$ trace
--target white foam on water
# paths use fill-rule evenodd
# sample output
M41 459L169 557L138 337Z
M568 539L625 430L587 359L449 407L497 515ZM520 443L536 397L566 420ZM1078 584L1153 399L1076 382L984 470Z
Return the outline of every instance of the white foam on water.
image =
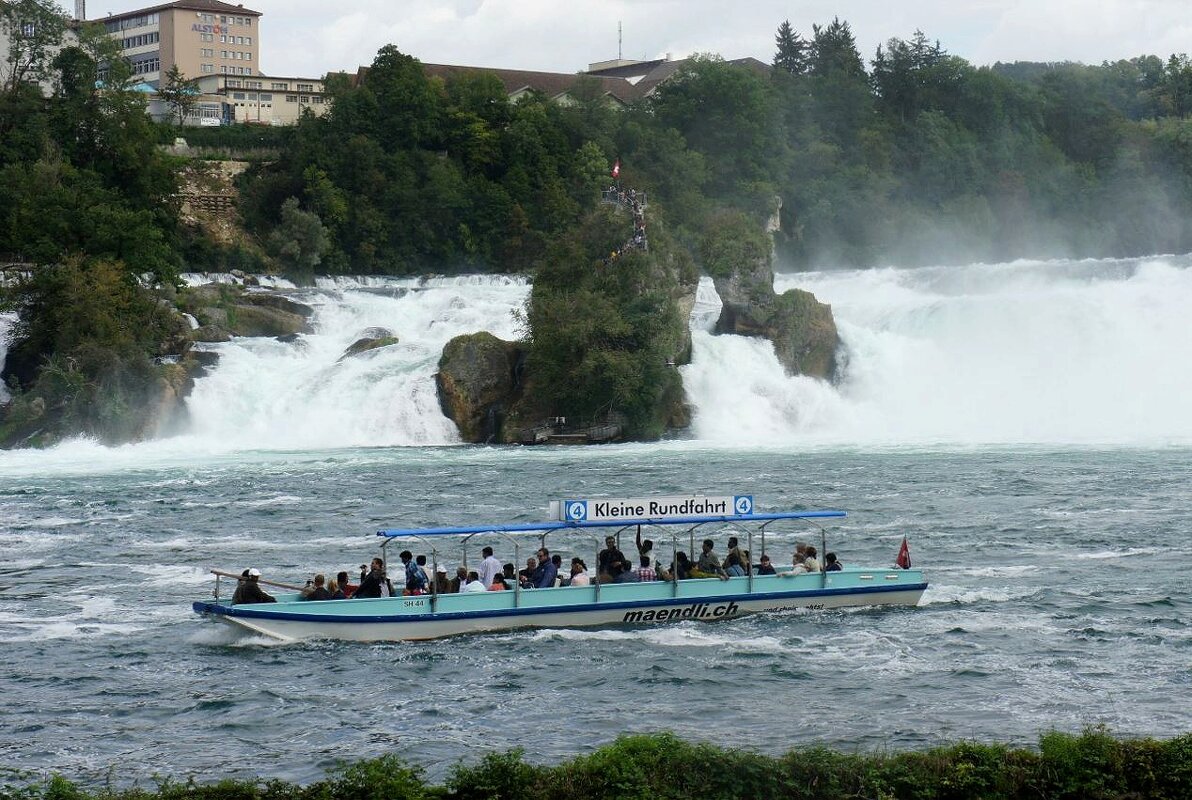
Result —
M925 592L920 602L922 606L938 604L957 604L964 605L982 603L1002 603L1026 599L1039 592L1034 588L1013 589L1004 587L983 587L977 588L962 586L941 585L932 583Z
M572 641L638 641L661 647L708 647L721 649L727 652L786 652L790 647L779 639L767 636L748 638L722 634L697 623L668 624L656 629L615 630L611 629L551 629L536 631L531 635L533 639L562 639Z

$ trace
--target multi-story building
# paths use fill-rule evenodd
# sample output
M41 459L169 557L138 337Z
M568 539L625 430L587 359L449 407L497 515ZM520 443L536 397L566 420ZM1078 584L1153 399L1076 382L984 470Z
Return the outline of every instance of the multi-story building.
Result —
M200 78L207 75L260 76L261 12L217 0L177 0L156 6L108 16L102 20L109 34L120 43L122 55L130 62L135 77L154 87L160 87L164 74L176 65L186 78Z

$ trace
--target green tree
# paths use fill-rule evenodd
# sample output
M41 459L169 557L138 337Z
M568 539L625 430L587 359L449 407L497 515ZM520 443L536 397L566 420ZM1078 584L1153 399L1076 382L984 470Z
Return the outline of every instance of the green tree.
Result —
M287 275L300 282L309 282L313 276L315 268L320 264L330 245L326 230L317 213L301 210L297 197L290 197L282 204L280 225L269 236L269 249Z
M46 82L52 77L52 61L63 43L67 19L54 0L8 0L0 5L0 27L9 43L8 52L0 55L4 59L0 64L0 86L12 91L23 82Z
M198 90L194 80L186 78L179 67L175 62L164 75L164 80L158 90L159 97L172 108L178 125L182 126L186 117L192 113L198 102Z
M810 60L810 45L798 32L794 31L788 19L780 24L776 36L776 52L773 62L774 67L793 75L801 75L807 71Z

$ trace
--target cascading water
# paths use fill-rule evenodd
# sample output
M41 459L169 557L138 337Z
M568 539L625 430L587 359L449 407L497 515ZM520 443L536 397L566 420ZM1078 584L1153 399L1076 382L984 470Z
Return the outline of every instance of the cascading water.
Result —
M203 446L242 449L310 449L332 447L447 444L459 441L456 429L440 411L434 377L443 347L453 336L485 330L507 340L517 337L517 324L512 312L523 304L529 285L521 278L472 276L453 279L409 280L323 281L318 288L294 295L315 307L313 333L288 344L269 338L239 339L214 347L222 358L209 377L198 380L188 402L191 438ZM387 328L397 336L400 343L344 358L344 351L370 328Z
M0 373L2 373L6 358L7 352L9 332L16 320L15 315L10 313L0 313ZM6 403L10 399L10 395L4 382L0 380L0 404Z
M1124 260L1033 262L901 270L885 269L778 275L775 289L805 288L832 307L845 348L845 365L839 386L784 374L768 341L712 336L697 325L693 363L683 370L685 385L696 410L694 432L699 439L747 445L807 443L877 445L1056 443L1099 444L1163 444L1192 442L1192 415L1186 411L1192 388L1192 329L1186 317L1192 302L1192 256ZM714 318L715 299L703 296L703 319Z

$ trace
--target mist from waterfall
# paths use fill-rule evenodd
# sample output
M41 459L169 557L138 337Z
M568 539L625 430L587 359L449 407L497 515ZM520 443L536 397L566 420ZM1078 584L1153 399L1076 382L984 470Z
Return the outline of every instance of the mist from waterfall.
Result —
M1186 317L1192 303L1192 258L1185 256L1127 260L1058 261L904 269L881 269L777 275L776 291L802 287L832 306L843 344L841 377L837 385L784 374L766 340L711 336L703 328L716 302L709 281L703 288L693 364L683 369L685 385L696 410L693 435L704 441L763 446L802 444L857 445L1105 444L1158 445L1192 442L1192 418L1187 399L1192 391L1192 328Z

